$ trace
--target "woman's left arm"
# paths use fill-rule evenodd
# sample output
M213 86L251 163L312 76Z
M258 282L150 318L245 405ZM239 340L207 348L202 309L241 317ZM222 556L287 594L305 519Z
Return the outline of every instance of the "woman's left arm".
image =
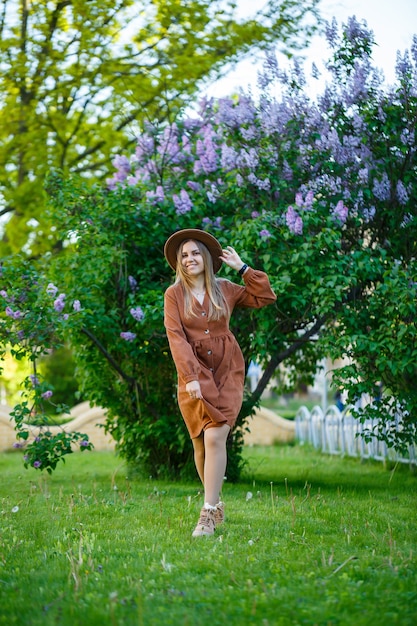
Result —
M242 286L230 282L227 289L231 291L230 295L233 299L233 305L245 307L260 308L276 301L276 296L271 287L267 274L262 271L251 268L244 263L237 252L229 245L223 252L221 258L224 263L236 271L243 279L246 285Z

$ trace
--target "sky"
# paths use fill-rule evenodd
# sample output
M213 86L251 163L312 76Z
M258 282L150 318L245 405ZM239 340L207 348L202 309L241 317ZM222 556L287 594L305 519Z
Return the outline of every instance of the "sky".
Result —
M417 0L322 0L320 7L321 13L325 19L331 21L334 16L339 24L346 23L349 17L355 16L360 21L366 20L368 26L374 33L374 38L376 42L373 57L376 66L383 70L387 83L394 83L397 50L403 52L411 47L413 35L417 35ZM262 66L262 59L254 63L253 60L246 59L239 63L236 68L203 90L209 97L223 97L238 92L241 88L245 91L250 87L256 91L257 72ZM310 68L313 61L320 65L322 61L328 58L328 50L324 37L317 37L308 50L304 52L306 59L306 70ZM240 15L244 17L254 14L254 0L237 0ZM262 5L257 2L258 7Z

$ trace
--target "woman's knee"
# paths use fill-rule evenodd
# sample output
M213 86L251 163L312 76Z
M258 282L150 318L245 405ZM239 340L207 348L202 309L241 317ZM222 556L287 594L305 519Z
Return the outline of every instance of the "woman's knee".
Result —
M204 442L205 448L211 447L218 448L222 448L226 445L226 441L230 430L229 426L223 425L224 426L210 428L205 431Z

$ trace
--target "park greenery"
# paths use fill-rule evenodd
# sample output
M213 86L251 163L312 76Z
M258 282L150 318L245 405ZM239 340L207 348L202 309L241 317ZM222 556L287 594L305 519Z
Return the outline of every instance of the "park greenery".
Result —
M174 230L186 227L208 228L224 245L233 244L247 263L267 272L278 297L277 303L258 312L236 311L232 325L248 363L254 359L264 370L256 390L246 397L230 446L228 478L234 480L241 471L243 433L247 418L272 380L280 392L312 380L324 356L343 361L333 372L333 380L346 392L358 418L364 422L366 437L376 436L402 452L415 440L417 403L415 383L417 355L416 302L416 220L417 38L410 51L398 56L396 84L387 87L372 62L373 34L353 17L346 25L328 24L326 34L331 52L323 70L329 77L321 95L310 99L303 68L297 60L288 68L281 68L273 51L268 53L260 80L259 100L246 93L226 99L201 102L199 110L176 118L144 121L134 152L122 151L113 159L114 171L104 183L94 183L60 169L51 169L44 189L51 199L45 217L62 249L58 255L52 250L34 260L16 256L4 260L2 273L4 310L1 331L17 357L29 356L33 363L51 348L68 343L72 348L83 397L107 409L107 426L124 457L152 476L184 476L190 463L190 446L175 400L176 377L163 326L163 294L173 277L162 255L163 243ZM46 426L42 437L30 445L29 464L50 470L57 456ZM46 421L45 402L52 402L48 381L29 379L25 388ZM24 421L34 412L29 399L15 409L19 435L25 437ZM365 395L378 400L362 406L358 403ZM227 269L221 275L237 280ZM89 442L81 436L79 442L86 448Z
M213 80L230 64L250 53L255 55L275 41L288 53L304 46L317 25L316 6L319 0L268 0L248 18L239 18L234 0L196 0L185 2L174 0L38 0L34 2L19 0L3 0L0 15L0 110L2 121L0 132L0 216L7 216L7 222L0 246L1 253L18 252L29 245L33 255L60 246L54 228L45 218L44 177L51 168L79 174L94 180L105 177L115 150L127 150L134 142L138 129L145 120L172 121L189 101L194 99L205 79Z
M197 482L174 482L151 479L133 480L126 465L112 453L98 452L74 454L50 476L21 468L20 453L0 454L2 529L0 540L1 625L54 626L140 626L193 625L268 626L414 626L417 617L416 534L415 516L416 502L415 476L403 465L387 471L382 464L323 455L306 447L284 446L245 449L246 468L239 485L225 483L226 521L213 538L192 539L191 535L201 498Z

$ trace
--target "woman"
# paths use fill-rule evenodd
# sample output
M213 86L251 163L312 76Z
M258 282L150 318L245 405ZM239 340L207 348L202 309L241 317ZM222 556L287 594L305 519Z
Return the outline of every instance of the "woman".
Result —
M196 469L204 487L204 504L193 536L211 535L224 518L223 504L219 499L227 462L226 440L236 420L242 404L245 374L245 366L242 352L229 328L230 316L235 306L259 308L275 301L276 297L271 288L266 274L248 267L232 247L222 248L219 242L207 232L196 229L187 229L172 234L165 244L164 253L169 264L176 272L176 281L165 291L164 321L171 352L178 374L178 400L180 409L193 443ZM245 284L241 286L225 279L215 278L222 262L238 272Z

